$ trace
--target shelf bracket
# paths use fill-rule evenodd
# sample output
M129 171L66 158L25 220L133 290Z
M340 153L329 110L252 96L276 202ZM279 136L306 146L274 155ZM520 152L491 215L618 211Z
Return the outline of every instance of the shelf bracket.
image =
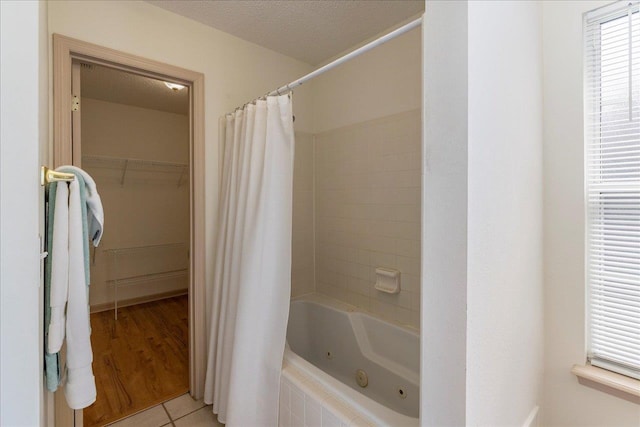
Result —
M184 167L183 165L182 171L179 178L177 187L179 188L182 184L182 181L188 167L186 164Z
M123 186L125 181L125 177L127 172L129 161L129 159L125 159L125 162L122 175L121 178L121 186Z

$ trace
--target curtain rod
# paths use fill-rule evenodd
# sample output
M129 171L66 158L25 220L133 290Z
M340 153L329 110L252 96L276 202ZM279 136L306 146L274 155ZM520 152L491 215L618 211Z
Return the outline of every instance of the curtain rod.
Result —
M283 95L289 93L295 88L343 63L348 61L405 33L421 25L423 17L420 17L394 30L387 34L382 36L327 64L307 74L302 77L276 89L257 99L262 99L268 96Z

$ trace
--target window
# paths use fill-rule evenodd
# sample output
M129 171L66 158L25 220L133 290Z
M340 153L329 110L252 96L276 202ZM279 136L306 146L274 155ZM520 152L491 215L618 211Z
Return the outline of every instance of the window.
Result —
M585 14L585 158L587 246L586 250L588 315L588 358L592 365L640 379L640 10L638 1L622 1Z

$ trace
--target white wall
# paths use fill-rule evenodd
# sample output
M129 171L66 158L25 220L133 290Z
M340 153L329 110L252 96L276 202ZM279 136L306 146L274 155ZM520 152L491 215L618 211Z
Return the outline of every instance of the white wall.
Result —
M467 117L467 22L468 6L466 1L427 1L423 26L423 150L422 233L421 398L420 414L423 426L465 426L465 397L467 268L467 150L468 140Z
M424 169L423 186L422 363L421 415L423 425L471 425L516 426L537 423L536 412L541 396L543 335L542 316L542 120L541 7L539 2L452 2L427 1L424 30Z
M56 1L49 3L49 34L57 33L203 73L205 77L205 101L206 235L207 283L211 284L213 280L213 252L218 193L218 117L240 105L309 72L312 68L308 65L144 2L83 1ZM296 117L296 129L300 131L311 130L311 101L309 97L309 87L302 87L295 92L294 109Z
M42 381L42 331L39 244L40 213L42 209L42 192L39 185L39 152L41 144L46 144L47 103L46 76L40 72L46 67L47 53L42 36L46 31L46 3L37 2L2 1L0 5L0 85L1 89L0 108L1 141L0 160L0 298L0 424L8 426L35 426L41 423L45 414Z
M469 101L468 204L467 375L466 425L507 426L521 426L539 403L542 377L543 337L542 228L542 93L541 2L501 1L473 1L469 3L468 64Z
M586 359L585 324L585 243L583 166L584 162L583 115L583 69L582 14L610 2L592 1L562 1L543 3L544 55L544 245L545 280L545 345L543 426L638 426L640 422L640 406L579 384L570 371L573 364L584 364Z

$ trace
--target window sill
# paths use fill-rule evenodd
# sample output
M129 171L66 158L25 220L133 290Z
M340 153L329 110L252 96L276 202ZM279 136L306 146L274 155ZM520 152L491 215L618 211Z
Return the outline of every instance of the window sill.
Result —
M587 364L588 365L574 365L571 372L578 377L578 380L581 384L627 400L640 405L640 380L638 380Z

